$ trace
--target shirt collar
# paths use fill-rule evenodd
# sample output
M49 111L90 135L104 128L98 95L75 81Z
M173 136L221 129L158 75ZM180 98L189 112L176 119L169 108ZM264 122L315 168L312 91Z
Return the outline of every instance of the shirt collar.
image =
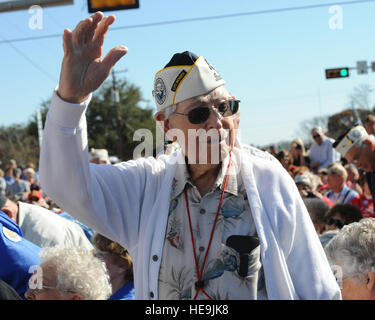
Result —
M194 185L191 180L191 176L188 171L187 167L186 162L177 165L176 173L172 184L171 199L175 199L177 197L182 193L185 188L186 184ZM232 151L232 156L228 179L227 184L225 191L232 194L236 196L238 195L238 184L237 177L238 171L234 153ZM225 179L229 162L229 154L222 162L220 170L216 180L212 188L214 190L217 188L224 189Z

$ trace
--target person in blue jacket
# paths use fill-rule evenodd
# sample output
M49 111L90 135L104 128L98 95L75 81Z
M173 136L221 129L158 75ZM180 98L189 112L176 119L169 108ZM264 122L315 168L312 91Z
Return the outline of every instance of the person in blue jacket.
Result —
M41 248L30 242L23 237L20 227L8 217L9 216L0 210L0 279L7 283L9 285L23 298L28 288L28 282L33 273L35 267L39 266L39 253ZM5 200L0 196L0 207L2 207L1 202Z

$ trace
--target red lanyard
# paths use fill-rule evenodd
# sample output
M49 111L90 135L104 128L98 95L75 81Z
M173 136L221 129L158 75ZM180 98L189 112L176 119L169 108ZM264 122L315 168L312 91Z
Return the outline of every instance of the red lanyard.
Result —
M203 287L204 283L202 282L202 278L205 265L208 254L211 244L216 224L222 203L228 179L229 174L229 170L231 163L231 152L229 155L229 162L226 175L223 189L218 207L216 214L209 241L204 258L200 273L199 270L197 259L194 239L192 230L191 219L188 201L187 193L186 189L184 190L186 206L187 210L191 238L193 249L196 272L199 280L195 283L197 290L193 300L196 300L198 294L200 290L211 300L214 300L204 291Z

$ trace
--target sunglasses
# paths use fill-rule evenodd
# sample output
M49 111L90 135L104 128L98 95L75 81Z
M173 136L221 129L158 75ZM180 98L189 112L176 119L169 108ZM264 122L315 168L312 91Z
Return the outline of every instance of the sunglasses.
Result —
M173 112L176 114L187 116L190 123L193 124L200 124L206 122L210 116L211 108L204 106L200 106L191 110L187 113ZM228 117L233 115L237 113L239 109L239 104L240 100L228 100L226 101L214 106L215 110L223 117Z
M330 226L333 225L334 225L340 229L344 226L344 222L340 220L331 218L330 218L326 220L326 224Z
M316 139L322 137L319 135L313 135L313 138Z

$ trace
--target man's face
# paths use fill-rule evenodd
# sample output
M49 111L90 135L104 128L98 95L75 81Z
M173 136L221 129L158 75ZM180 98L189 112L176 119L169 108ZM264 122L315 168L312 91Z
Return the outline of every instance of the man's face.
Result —
M57 282L57 275L56 266L51 263L47 263L40 265L40 269L32 276L29 283L29 289L26 291L25 296L28 300L73 300L77 294L69 292L62 292L56 288ZM41 280L41 284L37 287L38 282L37 278L38 276L37 272L42 272ZM33 284L37 288L30 288L30 284Z
M369 141L369 143L366 143L362 148L358 146L352 146L348 151L345 156L346 160L349 162L354 164L357 168L361 168L363 170L367 172L371 172L375 170L375 149L373 144Z
M323 138L322 133L321 133L317 131L312 131L311 133L312 137L317 144L320 145L322 144L323 140Z
M345 180L343 179L345 178L340 175L336 173L333 173L328 175L327 179L328 187L336 192L336 190L342 190Z
M210 111L208 119L204 123L196 124L192 124L189 120L187 116L176 114L171 115L168 119L170 129L180 130L182 134L177 136L177 140L181 146L190 163L196 163L205 164L207 163L218 164L233 147L235 140L235 130L238 129L238 120L237 115L226 117L221 116L214 107L227 100L233 99L222 85L209 93L209 94L186 100L177 104L176 112L186 114L195 108L202 106L207 106Z

